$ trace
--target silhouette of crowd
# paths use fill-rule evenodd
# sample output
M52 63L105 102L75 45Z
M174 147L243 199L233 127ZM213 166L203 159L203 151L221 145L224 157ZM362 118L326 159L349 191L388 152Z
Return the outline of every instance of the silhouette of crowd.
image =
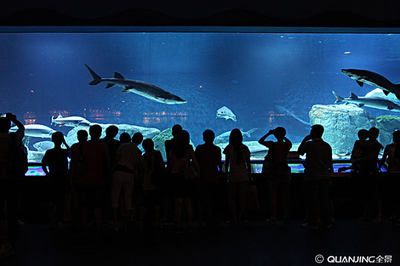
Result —
M238 128L230 132L229 143L223 151L213 143L216 134L209 128L203 132L204 143L193 148L190 141L190 134L179 125L173 125L171 139L165 141L166 163L159 150L155 150L153 139L143 139L142 133L136 133L132 136L123 132L116 141L119 130L116 126L109 126L106 130L106 136L101 139L102 129L99 125L91 125L88 132L80 129L77 133L78 142L69 147L60 131L52 134L53 148L46 151L42 161L43 170L49 178L50 195L49 222L51 227L58 228L68 223L74 227L99 229L107 225L117 232L125 230L129 223L136 222L141 225L144 233L150 237L164 225L169 223L176 232L186 232L199 227L216 228L222 223L235 224L245 224L251 217L251 210L263 201L268 203L268 213L264 216L270 224L285 225L290 218L290 201L292 177L288 159L291 155L292 142L286 137L286 128L280 127L270 130L259 139L259 143L269 149L263 163L261 176L263 189L256 189L250 158L250 149L244 144L242 133ZM393 132L393 143L386 146L381 160L378 155L383 148L378 141L379 129L374 128L360 130L351 155L351 166L339 169L339 172L350 169L357 185L354 192L358 201L359 216L362 220L381 222L385 198L389 197L390 216L395 222L399 222L399 195L397 191L397 175L400 170L400 131ZM333 166L331 146L323 140L324 129L322 125L313 125L298 148L297 155L304 155L304 178L303 182L305 209L303 226L312 229L329 229L334 223L334 203L332 195L332 180ZM17 234L17 179L24 176L27 169L27 151L23 143L24 127L13 114L0 118L0 183L1 217L6 217L8 226L6 239L12 243ZM388 182L383 182L380 170L385 165L388 170ZM12 122L19 129L13 133L9 132ZM226 161L221 160L223 152Z

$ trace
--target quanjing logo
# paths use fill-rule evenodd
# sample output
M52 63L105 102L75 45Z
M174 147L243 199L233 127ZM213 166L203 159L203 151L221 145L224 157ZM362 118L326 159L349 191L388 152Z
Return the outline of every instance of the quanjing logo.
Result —
M342 263L352 264L350 263L360 264L364 263L369 264L392 263L392 255L388 255L366 256L337 256L331 255L327 257L326 258L326 262L330 264ZM321 254L317 254L315 257L315 261L317 264L321 264L325 261L325 257Z

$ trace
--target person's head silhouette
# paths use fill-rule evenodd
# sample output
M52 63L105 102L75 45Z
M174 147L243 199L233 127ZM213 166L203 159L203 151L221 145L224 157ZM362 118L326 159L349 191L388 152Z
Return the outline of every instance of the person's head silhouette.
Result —
M143 136L140 132L136 132L132 137L132 142L137 145L140 145L141 144L143 140Z
M396 143L400 143L400 130L397 130L393 132L393 142Z
M286 129L282 127L278 127L274 129L274 133L273 133L275 137L277 140L281 140L284 139L285 135L286 137Z
M110 126L106 128L106 138L109 139L114 139L118 133L119 130L117 126L113 125L110 125Z
M362 129L358 131L358 136L359 140L363 140L363 141L368 139L369 134L368 130L364 129Z
M77 136L78 142L86 142L88 138L88 134L86 130L80 130L77 132Z
M53 142L55 147L60 147L63 142L64 138L64 137L62 133L62 132L57 131L52 134L51 138Z
M319 124L316 124L311 127L310 135L312 139L318 139L322 138L322 136L324 132L324 128L323 126Z
M130 136L127 132L123 132L123 134L122 132L119 138L120 142L121 143L129 143L131 141L131 137Z
M89 135L90 133L91 140L99 140L101 135L102 129L100 125L95 124L95 125L90 126L89 131Z
M203 132L203 139L206 144L212 144L215 138L215 133L210 129L208 129Z
M372 140L376 140L378 138L379 134L379 129L375 127L371 127L369 130L369 139Z
M172 136L175 138L177 138L180 133L181 133L183 129L181 125L177 124L175 124L172 128Z
M0 117L0 133L8 133L8 131L9 131L11 127L11 123L10 119L9 119L5 117Z
M148 138L143 141L142 146L144 150L146 153L150 152L154 150L154 143L152 139Z
M243 136L241 130L237 128L236 128L232 130L229 137L229 144L236 146L237 145L241 144L243 141Z

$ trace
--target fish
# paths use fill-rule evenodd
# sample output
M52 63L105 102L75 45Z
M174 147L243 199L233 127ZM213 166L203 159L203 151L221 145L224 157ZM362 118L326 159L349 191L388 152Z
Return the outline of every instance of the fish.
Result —
M346 103L354 104L360 107L366 107L383 110L393 111L400 112L400 106L393 102L389 100L379 97L366 97L360 96L360 97L353 93L351 93L350 97L346 98L339 96L334 92L336 91L332 91L332 92L335 97L336 98L335 103Z
M236 116L233 112L233 111L228 108L229 107L224 106L218 109L216 114L216 118L219 118L227 120L231 120L235 122L237 122L237 120Z
M60 114L56 117L51 116L51 124L54 125L64 126L71 127L75 127L79 125L85 126L84 125L90 126L91 123L89 121L82 117L78 116L72 116L64 117Z
M51 141L39 141L41 142L37 142L33 144L33 146L37 151L41 152L46 151L50 149L54 148L54 143Z
M366 94L365 95L364 97L371 98L381 98L392 101L393 102L400 105L400 101L395 95L391 94L385 95L382 89L378 88L372 90Z
M215 143L219 143L228 142L231 131L227 131L217 136L214 141ZM254 133L257 129L258 128L255 128L251 129L246 132L241 130L243 137L250 138L252 133Z
M380 74L370 71L366 70L352 69L342 69L341 72L352 79L356 81L359 86L363 86L364 83L373 86L377 87L383 90L384 94L387 95L392 92L399 100L400 98L400 84L395 84L391 82Z
M25 128L25 132L24 132L26 137L46 138L51 138L51 135L56 132L55 130L51 128L44 125L38 124L29 124L24 126ZM11 132L16 132L18 128L16 127L18 126L15 126L10 129Z
M88 85L96 85L100 83L107 83L106 88L110 88L117 85L123 88L122 92L127 92L134 93L150 100L164 104L174 105L179 104L183 104L188 102L178 96L166 91L163 89L153 84L147 83L143 81L125 79L122 74L114 71L114 77L110 78L103 78L100 76L92 69L86 64L85 65L89 71L93 79Z
M311 126L311 123L304 120L299 117L291 111L284 107L280 105L276 105L276 107L278 111L286 114L286 115L290 116L299 122L305 125L310 126Z

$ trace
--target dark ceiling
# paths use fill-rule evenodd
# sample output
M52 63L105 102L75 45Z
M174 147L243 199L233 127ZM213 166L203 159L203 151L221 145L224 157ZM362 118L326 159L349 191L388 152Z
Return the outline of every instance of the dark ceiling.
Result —
M400 1L375 1L371 3L364 1L329 1L325 0L301 1L291 1L287 0L275 1L242 1L238 2L230 1L192 1L188 0L182 3L177 1L169 0L128 1L115 0L106 2L86 1L68 1L62 2L54 0L22 0L24 1L7 2L3 1L0 10L0 25L141 25L207 25L278 26L311 26L396 27L400 27Z

